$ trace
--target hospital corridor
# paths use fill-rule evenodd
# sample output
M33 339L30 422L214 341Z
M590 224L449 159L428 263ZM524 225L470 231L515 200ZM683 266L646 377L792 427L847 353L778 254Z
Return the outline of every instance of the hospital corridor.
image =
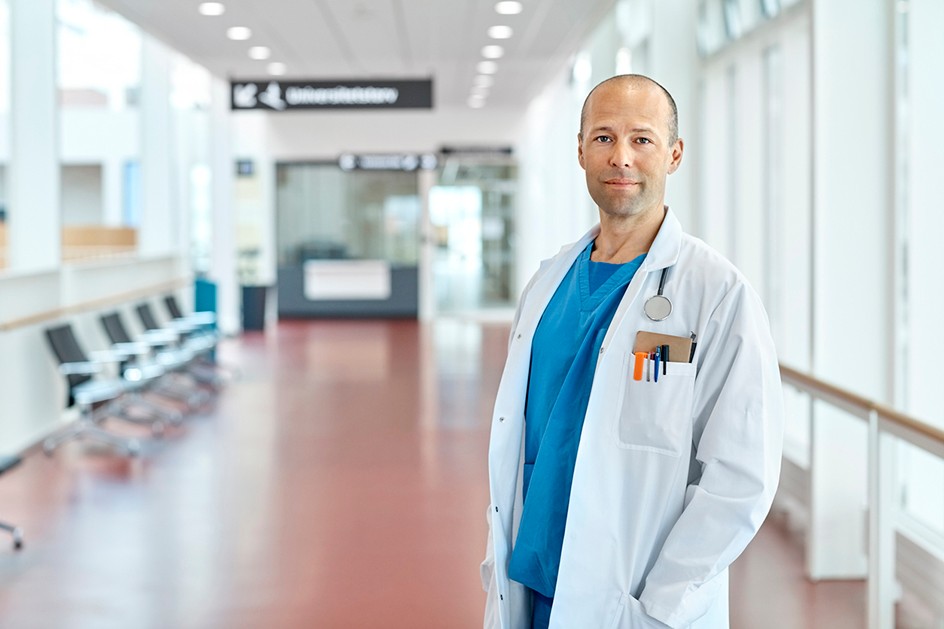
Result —
M0 629L944 629L944 336L941 332L944 214L937 185L944 141L944 0L0 0Z

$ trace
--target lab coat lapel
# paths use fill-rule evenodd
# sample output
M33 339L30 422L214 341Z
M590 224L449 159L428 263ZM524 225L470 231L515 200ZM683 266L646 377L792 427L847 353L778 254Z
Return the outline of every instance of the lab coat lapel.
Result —
M577 258L584 249L599 233L599 224L585 234L580 240L573 244L565 247L554 257L547 261L547 269L532 287L524 304L517 330L524 338L531 339L542 316L549 302L566 275Z
M643 263L634 276L626 290L610 325L603 342L603 348L609 347L611 341L620 328L642 289L647 283L649 275L653 273L661 273L662 269L673 266L678 259L681 247L682 232L680 223L670 209L666 208L665 217L658 233Z

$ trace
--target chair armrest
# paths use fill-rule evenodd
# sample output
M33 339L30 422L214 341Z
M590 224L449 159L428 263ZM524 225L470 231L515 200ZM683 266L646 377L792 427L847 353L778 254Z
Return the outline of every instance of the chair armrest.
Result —
M58 369L61 374L66 375L89 375L97 373L101 371L102 367L100 363L88 361L82 362L73 362L60 364Z

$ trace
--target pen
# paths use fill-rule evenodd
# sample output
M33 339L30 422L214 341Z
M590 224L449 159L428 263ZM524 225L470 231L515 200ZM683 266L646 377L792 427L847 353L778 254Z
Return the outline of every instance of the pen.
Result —
M643 369L643 364L647 356L646 352L634 352L635 357L634 372L633 376L634 380L638 381L642 381Z
M696 342L696 335L693 330L691 333L691 339L692 341L689 362L690 364L693 360L695 351L697 343Z
M660 356L661 348L657 347L655 351L654 363L654 367L655 375L654 379L656 383L658 382L659 372Z
M669 345L662 345L663 374L663 375L667 375L667 365L670 359L669 356Z
M653 357L652 353L647 353L646 364L646 378L647 382L651 380L651 361Z

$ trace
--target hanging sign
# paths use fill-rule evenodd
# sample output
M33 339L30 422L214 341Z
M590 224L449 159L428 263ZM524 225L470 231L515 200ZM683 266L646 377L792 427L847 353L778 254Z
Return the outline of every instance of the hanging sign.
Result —
M231 110L258 110L277 111L331 109L432 109L432 79L417 80L361 81L231 81Z

